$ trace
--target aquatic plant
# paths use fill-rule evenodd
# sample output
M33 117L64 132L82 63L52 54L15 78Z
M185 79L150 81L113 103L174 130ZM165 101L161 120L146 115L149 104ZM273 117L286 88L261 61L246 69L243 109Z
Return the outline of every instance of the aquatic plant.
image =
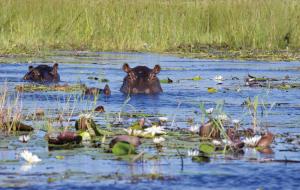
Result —
M0 130L3 130L8 132L15 131L32 131L33 129L32 127L25 124L21 123L22 115L22 102L20 101L20 97L18 93L14 95L9 94L7 85L6 83L1 87L0 92Z
M153 137L157 135L159 135L166 134L166 133L163 127L154 125L151 127L147 128L144 130L146 134L151 134L152 138Z
M20 153L20 156L26 161L30 164L32 164L42 161L38 156L33 154L27 150L24 150L24 151Z
M156 144L160 144L165 141L165 138L161 137L155 137L154 139L153 137L153 142Z

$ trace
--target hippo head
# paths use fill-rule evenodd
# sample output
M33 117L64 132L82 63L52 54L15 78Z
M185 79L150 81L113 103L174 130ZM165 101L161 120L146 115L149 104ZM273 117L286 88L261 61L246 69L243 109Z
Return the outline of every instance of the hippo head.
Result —
M54 67L51 67L47 65L38 65L37 67L29 66L29 70L23 78L25 80L27 80L35 82L59 82L60 78L59 74L58 73L58 64L56 63L52 66Z
M161 68L159 65L154 65L156 66L152 69L151 69L145 66L138 66L134 68L130 68L130 67L126 62L123 66L123 70L127 73L127 76L124 78L122 87L120 88L121 92L129 94L135 94L140 93L151 94L158 93L162 92L162 90L159 79L155 76L160 72Z

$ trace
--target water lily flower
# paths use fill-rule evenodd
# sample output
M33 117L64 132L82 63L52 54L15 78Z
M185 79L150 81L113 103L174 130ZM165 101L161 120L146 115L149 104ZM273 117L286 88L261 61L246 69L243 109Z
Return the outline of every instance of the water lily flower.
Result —
M258 143L262 137L260 135L256 135L253 137L246 138L242 141L244 142L246 146L253 147L257 146Z
M224 80L223 76L219 75L218 75L214 77L214 80L219 83L222 83L223 79Z
M207 114L211 114L214 110L214 108L210 108L205 110Z
M223 121L227 121L229 119L227 115L225 114L220 114L216 116L215 119L222 120Z
M22 153L20 154L22 158L30 164L36 163L42 161L37 155L34 155L30 152L26 150L22 151L24 152L20 152Z
M237 119L233 119L232 122L234 124L239 124L240 122L241 121Z
M193 133L195 133L199 132L200 126L198 125L194 125L190 126L190 128L188 130Z
M217 146L223 144L218 140L214 140L216 139L212 140L212 143Z
M167 122L168 120L168 118L166 117L158 117L159 121L163 122Z
M155 137L153 140L153 141L155 144L159 144L165 141L165 138L161 137Z
M150 134L154 137L157 133L159 135L162 134L166 134L166 132L165 132L163 127L154 125L153 126L145 129L145 132L146 134Z
M30 136L28 135L23 135L19 137L19 141L25 143L26 143L30 140Z
M128 133L128 135L135 136L144 136L144 132L142 130L138 130L129 128L127 129L123 129L124 131Z
M199 155L199 151L197 150L189 150L188 149L187 154L189 157L198 156Z

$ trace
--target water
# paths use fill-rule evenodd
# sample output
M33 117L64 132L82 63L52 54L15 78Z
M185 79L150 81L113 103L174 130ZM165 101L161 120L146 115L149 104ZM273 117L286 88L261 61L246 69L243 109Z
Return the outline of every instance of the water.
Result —
M82 98L80 93L42 92L21 93L23 112L28 115L32 114L36 108L45 109L48 117L57 117L58 113L68 114L72 109L74 113L71 117L71 121L78 118L78 114L92 109L97 105L103 105L107 113L118 113L127 97L119 91L125 74L121 69L123 63L127 62L132 67L139 65L146 65L153 68L155 64L160 64L162 68L159 78L163 79L172 78L174 84L162 84L164 93L157 95L134 95L129 102L130 106L126 106L123 111L128 112L137 111L157 115L165 115L170 119L175 119L174 123L168 121L167 127L188 128L187 120L192 117L197 124L201 121L199 104L203 102L206 108L214 107L218 101L225 100L224 111L234 119L240 119L245 127L250 126L251 118L246 115L247 110L242 104L248 97L252 98L258 95L265 105L277 103L272 109L266 108L263 117L259 116L261 126L268 126L270 131L278 135L272 146L274 154L268 155L259 153L251 149L245 149L245 155L221 155L211 159L209 163L193 163L190 157L184 157L182 168L181 160L175 153L162 156L158 159L151 159L144 162L131 163L123 160L118 160L113 155L104 153L100 148L80 148L72 150L54 151L48 151L47 143L44 139L45 129L42 122L33 122L34 126L41 129L31 134L31 140L26 144L18 142L18 136L7 136L1 135L0 146L0 187L5 188L38 189L101 189L183 189L211 189L298 189L300 164L280 163L260 163L248 160L252 158L261 159L281 159L300 160L299 145L287 143L285 137L299 135L300 111L300 96L299 89L291 89L287 91L263 88L252 88L244 86L244 79L249 74L259 77L263 76L283 79L286 75L290 76L292 82L300 82L300 62L268 62L194 59L180 58L174 56L138 53L93 53L83 52L76 54L68 52L57 52L57 54L43 58L30 58L31 64L15 58L8 58L0 60L6 63L0 64L0 86L7 84L10 92L14 92L14 86L25 82L21 80L30 65L45 63L52 65L53 61L60 63L59 68L62 84L70 84L83 83L90 87L98 87L103 88L106 83L88 79L88 77L106 78L112 91L111 97L100 96L95 102L92 98ZM28 165L17 155L25 148L40 156L43 161L33 166ZM110 121L114 119L112 114L108 118L102 115L96 115L96 122L103 127ZM226 81L221 85L217 85L213 78L217 75L222 75ZM144 147L146 152L155 156L155 147ZM217 93L211 94L206 91L209 86L218 89ZM204 79L199 81L187 80L199 75ZM65 156L61 161L56 156ZM239 80L232 80L235 76ZM32 124L30 120L24 121Z

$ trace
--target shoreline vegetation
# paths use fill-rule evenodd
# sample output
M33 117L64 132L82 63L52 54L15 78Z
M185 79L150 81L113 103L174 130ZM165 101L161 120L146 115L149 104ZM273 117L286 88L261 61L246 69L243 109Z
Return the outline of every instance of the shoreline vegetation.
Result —
M82 51L145 52L164 53L197 58L245 59L268 60L300 60L300 3L296 0L263 0L259 1L237 0L162 0L158 1L146 0L75 0L25 0L21 1L15 0L0 1L0 57L16 55L29 56L46 54L53 51Z

